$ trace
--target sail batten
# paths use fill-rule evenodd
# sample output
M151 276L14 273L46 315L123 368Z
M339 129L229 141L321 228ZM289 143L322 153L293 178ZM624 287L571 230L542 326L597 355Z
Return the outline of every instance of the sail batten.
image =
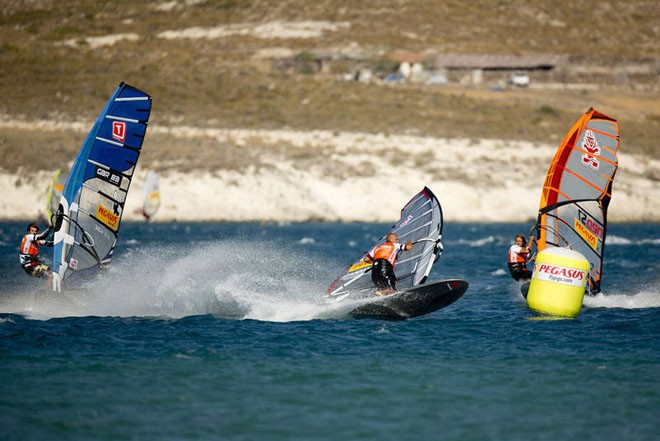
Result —
M120 147L124 147L124 144L120 142L118 142L103 138L99 137L95 138L99 141L103 142Z
M139 101L151 100L149 99L151 98L143 97L125 97L121 98L121 97L116 99L117 102Z
M112 120L130 122L135 123L139 123L139 120L113 115L109 115L105 118Z

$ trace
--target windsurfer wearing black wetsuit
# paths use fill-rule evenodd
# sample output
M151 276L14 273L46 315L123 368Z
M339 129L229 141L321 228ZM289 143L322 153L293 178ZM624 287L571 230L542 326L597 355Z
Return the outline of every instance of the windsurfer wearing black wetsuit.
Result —
M397 234L393 233L389 233L386 237L386 242L373 248L363 260L367 262L372 262L371 278L377 289L376 294L380 295L384 295L392 293L396 291L396 277L394 273L394 265L398 256L401 251L410 251L413 247L413 243L409 242L405 244L399 243Z

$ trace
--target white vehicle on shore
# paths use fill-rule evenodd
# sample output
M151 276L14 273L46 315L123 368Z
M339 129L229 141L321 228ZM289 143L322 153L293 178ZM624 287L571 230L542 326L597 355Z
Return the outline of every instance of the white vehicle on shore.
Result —
M521 71L516 71L511 74L509 81L513 86L520 87L528 87L530 83L529 75L525 72Z

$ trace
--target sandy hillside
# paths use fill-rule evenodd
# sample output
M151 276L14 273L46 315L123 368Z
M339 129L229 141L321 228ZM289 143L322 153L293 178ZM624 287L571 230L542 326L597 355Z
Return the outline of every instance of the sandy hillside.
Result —
M544 177L557 146L496 140L443 139L413 136L389 136L347 132L272 130L233 130L159 126L150 128L149 136L158 139L175 139L191 148L203 141L226 150L248 151L254 143L260 146L258 162L240 170L200 169L181 172L182 165L164 162L139 167L128 198L124 220L139 220L144 178L150 168L160 172L162 206L154 220L293 221L315 220L391 222L397 218L400 208L425 185L432 189L441 201L447 221L525 221L535 217ZM611 221L660 221L660 214L657 209L660 202L660 160L620 153L620 166L616 176L609 216ZM52 170L18 174L0 173L0 186L15 189L0 194L0 209L6 219L33 219L43 210L46 190ZM0 127L33 127L43 131L64 129L84 133L86 125L44 121L2 122Z
M149 169L159 171L163 204L154 220L300 221L309 220L392 222L402 206L426 184L441 200L447 221L526 221L535 217L545 173L564 132L590 106L617 118L622 127L620 161L609 214L612 221L660 221L660 160L657 140L660 129L658 66L658 8L643 0L621 3L608 0L535 4L519 0L497 3L479 0L466 9L461 2L434 5L418 0L349 1L340 0L234 1L172 1L152 2L72 0L67 2L33 1L3 3L0 7L0 165L0 219L35 219L44 208L48 183L55 170L68 166L112 88L122 80L146 90L155 99L149 129L123 219L139 220L143 181ZM508 85L508 69L446 70L437 59L465 56L533 59L550 54L557 64L549 70L531 68L531 87L517 88ZM407 59L418 60L423 72L395 84L384 81L392 73L402 73ZM446 76L451 84L433 85L426 80ZM370 80L353 81L356 73L368 71ZM592 11L589 26L584 26L583 11Z

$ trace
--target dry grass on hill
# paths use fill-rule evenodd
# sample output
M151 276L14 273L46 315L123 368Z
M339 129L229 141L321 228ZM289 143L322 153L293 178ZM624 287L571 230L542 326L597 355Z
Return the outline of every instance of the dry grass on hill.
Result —
M174 7L168 11L151 2L79 0L62 2L35 0L3 3L0 9L0 113L6 118L82 120L92 122L115 87L122 80L148 91L155 98L151 125L347 131L471 138L495 138L557 143L576 118L592 106L621 120L623 150L660 157L660 104L657 88L642 91L606 85L597 90L505 90L499 92L480 87L361 84L340 81L328 76L270 70L270 64L253 57L261 49L285 47L297 52L355 47L373 55L375 61L391 50L432 51L437 53L562 54L608 66L659 56L659 11L655 2L639 0L625 2L586 0L532 4L523 0L474 1L469 4L459 1L388 0L376 2L337 0L306 1L209 0L186 6L184 1L161 3ZM83 141L78 133L45 133L0 129L0 147L3 151L2 168L13 170L20 166L49 170L67 163ZM312 39L257 38L245 34L210 40L168 40L157 37L160 32L194 26L208 27L226 24L306 21L349 23L349 28L324 32ZM160 160L175 162L187 157L187 167L240 167L259 158L259 145L239 156L213 142L183 143L179 140L148 135L144 162ZM139 39L93 49L87 44L61 45L64 41L131 32L136 33Z

